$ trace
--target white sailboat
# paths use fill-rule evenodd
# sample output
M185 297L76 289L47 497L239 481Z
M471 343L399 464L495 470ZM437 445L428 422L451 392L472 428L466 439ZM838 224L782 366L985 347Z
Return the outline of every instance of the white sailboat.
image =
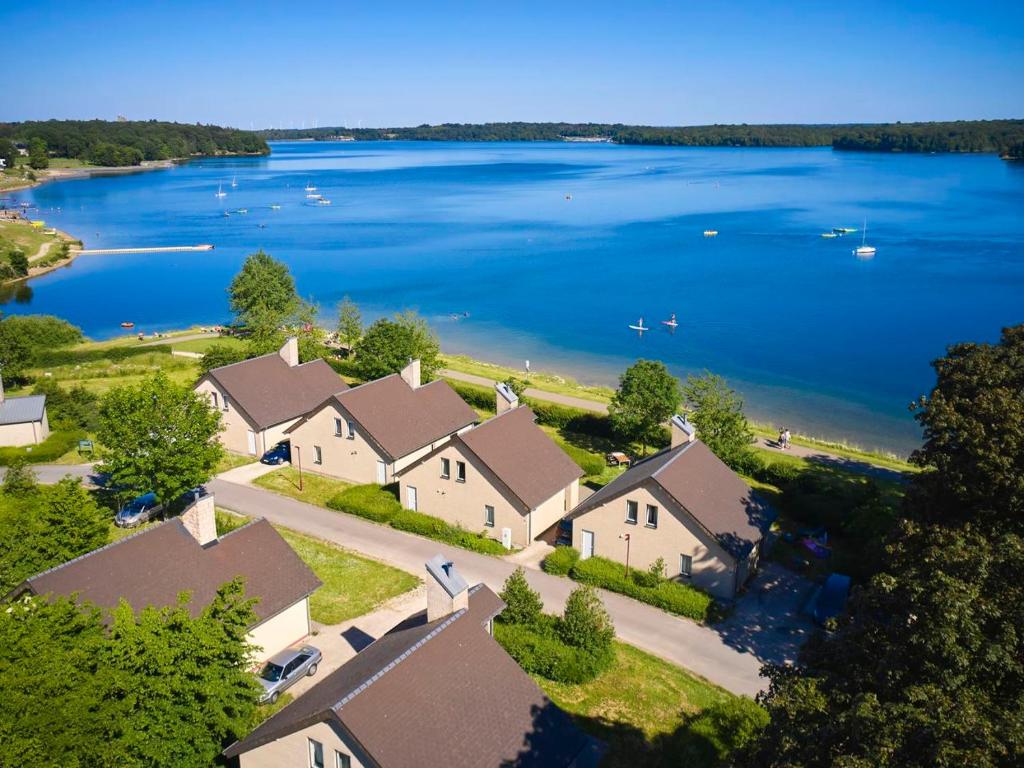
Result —
M866 218L864 224L862 238L862 245L854 250L854 254L859 257L870 257L876 255L876 248L873 246L866 245L866 235L867 231Z
M230 187L231 186L233 188L237 188L237 178L233 176Z
M215 197L219 198L223 198L227 196L227 193L223 191L222 186L222 184L219 184L218 189L219 190L215 193Z
M317 191L317 188L309 181L307 181L307 185L305 186L304 191L308 193L315 192Z

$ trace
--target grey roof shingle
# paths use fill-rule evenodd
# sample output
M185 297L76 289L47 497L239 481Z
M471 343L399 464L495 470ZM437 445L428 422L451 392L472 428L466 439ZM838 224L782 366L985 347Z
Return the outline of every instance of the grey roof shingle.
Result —
M21 397L7 397L0 404L0 425L9 425L41 421L45 411L46 395L34 395Z
M744 557L762 537L769 515L768 507L739 476L726 465L701 441L697 440L662 451L638 463L577 506L568 517L573 519L648 482L656 484L670 496L717 540L720 545L735 557Z

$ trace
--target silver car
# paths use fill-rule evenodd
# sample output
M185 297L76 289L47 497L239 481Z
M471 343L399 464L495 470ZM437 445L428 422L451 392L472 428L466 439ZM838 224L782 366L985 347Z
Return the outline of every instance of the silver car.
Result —
M266 661L259 673L258 680L264 690L259 699L260 703L275 703L282 692L291 686L304 676L311 676L315 674L322 656L321 651L311 645L304 645L279 652Z

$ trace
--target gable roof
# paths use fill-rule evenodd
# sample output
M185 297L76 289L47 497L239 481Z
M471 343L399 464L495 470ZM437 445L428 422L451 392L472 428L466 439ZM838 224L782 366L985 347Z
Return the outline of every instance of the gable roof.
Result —
M322 583L267 521L262 518L228 533L203 548L186 530L180 519L175 518L113 543L28 579L16 592L27 589L35 594L78 595L82 599L101 607L114 608L122 597L137 611L147 606L161 607L174 605L180 592L187 590L193 595L188 609L197 617L213 600L219 587L237 576L244 577L246 596L260 599L254 607L259 623L293 604L317 589Z
M584 474L582 470L535 422L536 417L530 408L523 406L505 412L454 438L460 442L494 473L503 484L530 509L535 508Z
M768 521L768 509L747 484L726 465L701 441L696 440L663 451L638 463L607 485L590 496L574 509L569 517L573 519L646 483L652 483L661 488L698 522L728 552L735 557L744 557L763 536L763 530Z
M223 753L231 758L321 721L333 722L349 732L377 764L397 768L439 764L455 768L507 765L565 767L581 756L580 765L585 765L588 751L597 754L595 743L576 728L567 715L555 706L531 679L487 632L483 625L505 606L490 589L480 584L470 591L469 608L428 623L423 612L400 624Z
M21 397L7 397L0 404L0 425L9 425L42 421L45 411L46 395L33 395Z
M400 458L475 422L479 417L445 381L439 379L414 389L398 374L393 374L335 394L320 405L325 406L335 401L361 426L366 436L370 438L393 460ZM304 422L299 422L287 431L294 432Z
M256 427L263 429L304 415L334 393L348 389L347 385L323 359L317 359L291 368L278 353L269 354L210 370L203 379L210 378L225 391L234 404L247 414Z

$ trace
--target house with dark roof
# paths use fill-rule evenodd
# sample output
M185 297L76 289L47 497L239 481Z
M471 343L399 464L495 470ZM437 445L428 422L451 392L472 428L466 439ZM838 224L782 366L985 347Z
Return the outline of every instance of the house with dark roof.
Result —
M260 661L310 635L309 597L322 583L265 518L253 521L220 537L217 533L213 495L201 497L180 516L161 523L27 579L8 595L71 595L105 609L114 609L123 598L137 611L149 606L161 607L175 605L180 592L187 591L191 594L190 611L197 616L212 602L219 587L237 577L244 579L246 596L257 599L254 609L256 620L249 628L249 643L260 648L253 659Z
M38 395L19 397L5 397L2 378L0 378L0 446L21 446L38 444L45 440L49 434L45 395Z
M439 555L427 563L427 610L402 622L225 751L227 758L237 758L240 768L415 768L434 765L450 768L497 768L504 765L526 768L587 768L598 765L604 746L579 730L492 637L493 619L505 608L503 601L484 584L470 588L452 563Z
M223 428L219 437L225 448L240 453L259 456L286 438L285 431L304 415L334 393L348 389L347 385L325 361L320 358L300 365L297 339L290 336L278 352L212 369L197 382L194 389L208 400L211 407L221 412Z
M672 446L633 465L630 469L578 505L569 515L573 529L573 544L585 558L595 555L622 562L628 557L630 566L645 570L662 557L667 576L688 582L719 598L732 599L757 568L763 533L769 521L769 510L748 485L697 438L695 429L684 417L676 416L671 420Z
M510 546L525 547L575 507L579 498L579 480L584 472L535 422L535 415L528 407L520 406L517 398L505 384L496 386L496 416L459 434L398 472L400 499L406 508L423 512L472 531L482 531Z
M302 469L356 483L390 484L399 471L449 440L451 436L473 425L479 417L444 380L438 380L425 384L421 384L419 360L413 360L403 371L331 395L315 406L309 413L287 430L286 435L291 441L293 463L301 462Z

